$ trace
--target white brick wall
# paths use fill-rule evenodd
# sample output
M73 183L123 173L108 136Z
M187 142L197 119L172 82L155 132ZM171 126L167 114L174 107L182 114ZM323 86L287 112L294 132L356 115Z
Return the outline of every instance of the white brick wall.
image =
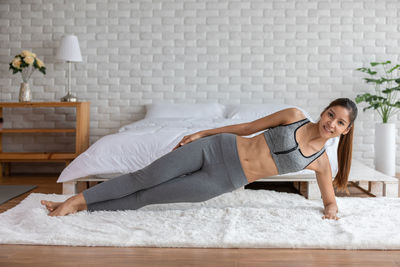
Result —
M180 103L184 102L257 103L277 102L298 105L306 109L317 119L321 109L336 97L354 97L368 88L361 79L362 74L353 70L375 60L391 60L399 64L400 16L400 3L396 0L358 0L346 1L290 0L286 1L224 0L120 0L116 1L96 0L1 0L0 5L0 71L1 101L17 101L20 77L8 71L8 62L23 49L33 50L47 65L47 75L36 72L31 80L34 101L58 101L65 93L67 64L55 61L54 56L62 34L76 34L79 39L84 62L74 64L72 83L73 90L80 98L91 102L91 144L102 136L115 132L122 125L143 118L144 104L163 101ZM21 126L31 124L47 127L73 124L73 114L63 115L64 110L57 111L57 117L46 110L36 113L21 109L12 114L5 109L6 126ZM360 105L360 114L356 126L354 155L368 164L373 166L373 128L379 117L371 112L363 113ZM70 149L69 136L64 136L58 143L51 138L35 137L36 147L20 136L9 136L4 138L4 149L9 151L32 150L45 144L55 149ZM400 172L400 137L398 133L397 138L397 171ZM398 123L400 116L391 121Z

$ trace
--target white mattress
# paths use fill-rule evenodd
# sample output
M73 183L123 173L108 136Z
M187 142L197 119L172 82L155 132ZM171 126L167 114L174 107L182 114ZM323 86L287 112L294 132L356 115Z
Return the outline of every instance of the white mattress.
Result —
M88 176L97 175L104 175L113 177L119 174L133 172L146 166L156 159L171 151L182 138L186 135L202 130L251 121L259 118L250 117L241 119L229 119L179 118L162 119L158 118L140 120L120 128L117 133L105 136L101 138L75 159L63 170L57 181L58 183L70 181ZM337 170L337 156L336 152L339 138L334 138L327 141L325 146L331 165L333 177ZM303 170L295 173L302 174L313 173L311 170ZM261 132L247 136L251 137L261 133ZM310 121L315 121L309 117Z

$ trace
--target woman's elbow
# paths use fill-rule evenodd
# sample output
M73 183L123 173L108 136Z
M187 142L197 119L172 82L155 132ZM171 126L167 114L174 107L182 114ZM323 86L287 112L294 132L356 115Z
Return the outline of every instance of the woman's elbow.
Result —
M249 123L245 123L241 124L241 126L240 131L238 131L238 135L243 136L251 135L253 133L251 128L251 124Z

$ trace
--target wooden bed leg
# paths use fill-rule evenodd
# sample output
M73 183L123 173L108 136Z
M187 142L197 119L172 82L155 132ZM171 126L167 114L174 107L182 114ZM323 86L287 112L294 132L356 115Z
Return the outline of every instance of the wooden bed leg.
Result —
M64 182L63 185L63 189L62 194L77 194L77 182L75 181L71 181L73 182Z
M298 184L299 189L298 189L300 194L306 198L308 197L307 194L307 189L308 185L307 185L308 183L303 181L299 181Z
M399 195L398 188L398 182L383 182L383 194L381 194L385 197L396 197L396 199Z
M321 199L321 194L318 185L316 181L310 181L308 182L307 183L307 199L313 200L317 200Z
M372 181L370 181L369 184L369 192L374 195L377 196L383 196L383 190L384 184L383 186L381 185L385 183L384 182Z

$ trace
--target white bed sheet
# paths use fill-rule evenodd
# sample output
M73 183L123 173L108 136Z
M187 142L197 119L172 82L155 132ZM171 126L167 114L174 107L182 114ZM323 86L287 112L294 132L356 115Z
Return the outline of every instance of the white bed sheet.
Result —
M116 174L121 174L133 172L146 166L156 159L171 151L182 138L186 135L202 130L251 121L257 119L257 117L250 117L239 119L228 119L224 118L218 119L190 118L168 118L170 119L161 118L143 119L120 128L117 133L105 136L101 138L71 162L62 172L57 181L59 183L75 180L83 177L95 175L106 175L116 176ZM337 158L336 154L339 138L334 138L327 141L325 146L331 165L333 177L337 170ZM302 170L294 174L303 174L314 173L311 170ZM247 136L252 137L262 132L260 132ZM308 116L311 121L315 122L312 118Z

